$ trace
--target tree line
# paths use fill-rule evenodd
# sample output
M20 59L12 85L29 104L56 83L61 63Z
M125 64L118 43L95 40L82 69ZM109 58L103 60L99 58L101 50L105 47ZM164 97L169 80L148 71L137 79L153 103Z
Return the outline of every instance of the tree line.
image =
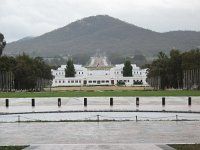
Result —
M180 50L173 49L172 51L171 49L169 56L163 52L159 52L158 57L158 58L154 60L151 64L146 65L147 69L148 68L147 82L153 87L158 89L175 88L175 89L180 88L185 89L200 88L200 49L194 49L186 52L182 52L182 54Z
M23 54L15 57L5 56L1 56L0 59L0 90L4 91L19 90L23 90L40 91L47 85L52 78L51 71L51 67L44 62L42 58L39 57L33 58L25 54Z

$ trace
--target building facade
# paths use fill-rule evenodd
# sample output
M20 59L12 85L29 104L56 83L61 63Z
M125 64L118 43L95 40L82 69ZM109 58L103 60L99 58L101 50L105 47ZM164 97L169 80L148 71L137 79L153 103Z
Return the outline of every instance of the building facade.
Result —
M117 85L120 83L124 83L125 86L146 86L148 85L146 81L147 75L147 70L145 69L141 69L134 64L132 64L133 69L132 70L132 77L123 77L123 70L124 64L118 64L114 66L100 66L98 63L96 67L89 65L91 66L84 67L80 65L75 64L74 66L76 72L75 77L65 77L65 73L66 65L62 65L56 70L52 70L52 74L54 77L52 84L53 87L64 86L112 86Z

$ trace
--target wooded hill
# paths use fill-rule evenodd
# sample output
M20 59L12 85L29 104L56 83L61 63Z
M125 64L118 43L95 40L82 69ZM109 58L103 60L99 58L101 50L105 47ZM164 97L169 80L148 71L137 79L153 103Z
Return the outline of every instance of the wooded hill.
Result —
M24 52L32 56L41 56L48 57L46 56L65 55L77 55L81 56L86 55L91 55L95 54L97 50L104 52L109 56L115 57L113 55L122 56L133 56L137 54L142 54L146 56L155 56L160 50L167 53L174 48L179 49L184 51L196 48L200 46L200 32L192 31L175 31L163 33L156 32L133 25L112 17L102 15L98 15L82 19L69 24L69 25L63 27L34 38L25 38L25 39L10 43L8 43L4 51L4 54L15 55L21 54Z

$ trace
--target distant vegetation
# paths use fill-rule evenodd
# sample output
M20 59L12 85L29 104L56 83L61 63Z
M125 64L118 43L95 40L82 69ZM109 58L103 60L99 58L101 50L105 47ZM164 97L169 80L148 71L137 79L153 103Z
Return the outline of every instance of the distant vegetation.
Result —
M49 80L52 78L50 66L45 63L41 57L32 58L25 54L14 57L12 57L4 56L0 57L0 90L6 91L10 91L14 89L19 90L35 90L39 91L47 85Z
M75 77L76 71L75 73L75 68L72 60L68 60L67 63L65 71L65 77Z
M128 60L126 60L124 64L123 71L123 76L126 77L132 77L132 71L133 67L131 66L131 62Z
M4 47L5 49L6 41L4 40L4 36L1 32L0 35L0 55L1 57Z
M175 49L170 51L170 55L169 56L162 52L159 52L158 57L158 58L154 60L151 64L145 66L149 68L148 73L148 81L152 86L157 87L162 89L169 88L185 88L190 89L194 86L195 86L200 89L200 50L198 49L191 50L187 52L182 52L179 50L175 50Z

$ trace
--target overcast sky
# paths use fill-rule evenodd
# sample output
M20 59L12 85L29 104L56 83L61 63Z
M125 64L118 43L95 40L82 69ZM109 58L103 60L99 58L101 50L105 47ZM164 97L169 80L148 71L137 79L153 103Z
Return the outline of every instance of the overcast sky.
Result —
M156 31L161 32L176 30L193 30L200 31L200 0L0 0L0 31L4 34L6 41L11 42L27 36L37 36L55 29L59 28L79 19L90 16L98 15L100 14L105 15L105 14L136 25L142 27Z

